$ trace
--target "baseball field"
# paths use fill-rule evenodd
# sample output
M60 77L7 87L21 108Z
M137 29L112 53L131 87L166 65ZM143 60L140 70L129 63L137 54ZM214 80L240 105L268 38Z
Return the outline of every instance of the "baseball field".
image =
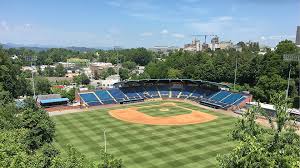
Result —
M155 101L136 104L124 105L85 112L60 115L52 117L56 124L56 143L58 147L64 150L67 144L72 144L81 152L87 156L90 160L96 160L99 153L100 146L104 145L103 129L106 129L107 145L107 151L122 159L126 167L132 168L133 167L161 167L165 168L182 167L215 167L217 163L216 155L225 153L235 145L228 141L228 135L235 122L235 118L220 113L207 110L186 102L168 101Z

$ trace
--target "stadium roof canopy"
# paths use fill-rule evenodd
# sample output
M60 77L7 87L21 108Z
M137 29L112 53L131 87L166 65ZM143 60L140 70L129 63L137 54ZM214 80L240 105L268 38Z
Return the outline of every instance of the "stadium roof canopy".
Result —
M43 104L48 104L52 103L65 102L69 101L69 99L67 98L54 98L50 99L40 100L40 103Z
M183 79L144 79L140 80L131 80L119 82L114 84L114 86L121 86L125 84L132 84L149 83L161 83L180 82L188 82L196 84L207 84L216 86L225 88L229 88L229 86L228 85L215 82L207 81L203 80L199 80Z

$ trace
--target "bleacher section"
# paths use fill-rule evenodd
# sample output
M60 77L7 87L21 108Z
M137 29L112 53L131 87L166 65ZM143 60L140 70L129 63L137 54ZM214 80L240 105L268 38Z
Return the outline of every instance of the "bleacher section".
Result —
M117 102L121 102L128 101L129 100L123 92L119 89L109 89L111 90L107 90L115 99Z
M107 91L108 90L99 90L95 91L96 96L100 99L103 104L112 104L116 103L116 102L113 97L111 97Z
M160 93L161 97L165 97L168 98L169 96L170 90L169 85L158 85L157 88Z
M144 88L145 87L140 86L136 86L136 87L131 88L136 91L137 94L143 98L147 98L151 98ZM147 96L148 94L148 97Z
M156 86L144 86L145 89L148 93L151 98L159 98L160 97Z
M113 104L118 103L120 104L141 101L144 101L144 99L159 98L173 98L188 99L192 100L209 107L227 109L233 106L237 106L246 100L248 95L240 93L235 93L223 90L216 88L209 89L210 87L206 85L202 87L201 85L192 84L190 85L178 84L178 81L172 85L172 83L168 84L167 85L165 80L164 83L156 84L157 83L130 86L127 85L123 87L119 86L118 88L103 90L96 90L95 92L79 93L79 95L84 103L90 106L106 104Z
M133 89L135 88L124 87L119 89L128 97L130 101L142 101L144 98Z
M196 88L192 86L183 86L183 88L182 92L180 96L180 98L186 98L190 96L190 94L192 94Z
M171 88L171 97L173 98L177 98L181 92L183 90L180 88Z
M102 104L93 92L91 93L79 93L79 95L84 102L88 105L91 106L100 105Z
M220 91L216 93L209 97L203 98L199 101L199 103L204 105L217 108L221 108L226 109L232 106L233 105L237 105L246 99L242 94L238 93L234 93L227 91Z

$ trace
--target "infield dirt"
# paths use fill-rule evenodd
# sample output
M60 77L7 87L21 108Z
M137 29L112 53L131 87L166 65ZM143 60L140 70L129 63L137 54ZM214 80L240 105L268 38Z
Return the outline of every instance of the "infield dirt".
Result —
M111 116L120 120L133 123L152 125L182 125L195 124L207 122L214 120L218 117L216 116L199 111L194 110L179 106L178 106L174 103L164 103L160 105L144 106L143 108L147 107L151 108L156 107L161 107L164 109L171 106L180 108L192 111L191 113L187 114L183 114L174 116L164 117L156 117L148 115L139 111L139 107L135 107L123 109L120 109L110 110L109 113Z

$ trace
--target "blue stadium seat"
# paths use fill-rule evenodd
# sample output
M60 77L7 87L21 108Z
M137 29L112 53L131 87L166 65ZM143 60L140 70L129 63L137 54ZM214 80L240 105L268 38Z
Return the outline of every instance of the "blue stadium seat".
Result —
M138 87L134 87L134 89L138 95L139 94L142 98L145 98L145 89L141 86L136 86Z
M205 93L203 89L199 88L197 88L193 93L191 96L193 97L197 97L198 98L199 97L203 97Z
M232 93L232 94L221 101L221 102L229 104L232 104L238 100L243 96L242 94L234 93Z
M219 91L219 92L212 96L210 99L217 101L220 101L231 94L230 92L226 91Z
M189 96L195 89L193 86L183 86L183 88L180 98L185 98Z
M120 88L121 91L131 100L136 100L143 99L139 96L140 95L136 93L134 89L135 88L123 87L125 88Z
M182 90L181 88L171 88L171 97L173 98L177 98L180 93Z
M235 102L234 101L234 105L238 105L246 99L247 98L243 97L241 98Z
M158 85L157 88L160 93L162 97L169 97L170 90L169 85Z
M156 86L146 86L144 87L151 97L155 98L159 98L160 97L157 89Z
M79 93L80 98L87 104L90 106L99 105L101 105L101 103L98 99L94 93Z
M125 100L129 100L128 99L123 92L119 89L109 89L111 90L106 90L119 102L121 102Z
M96 92L95 90L95 94L99 97L100 100L104 100L113 99L107 92L106 90L97 90Z

